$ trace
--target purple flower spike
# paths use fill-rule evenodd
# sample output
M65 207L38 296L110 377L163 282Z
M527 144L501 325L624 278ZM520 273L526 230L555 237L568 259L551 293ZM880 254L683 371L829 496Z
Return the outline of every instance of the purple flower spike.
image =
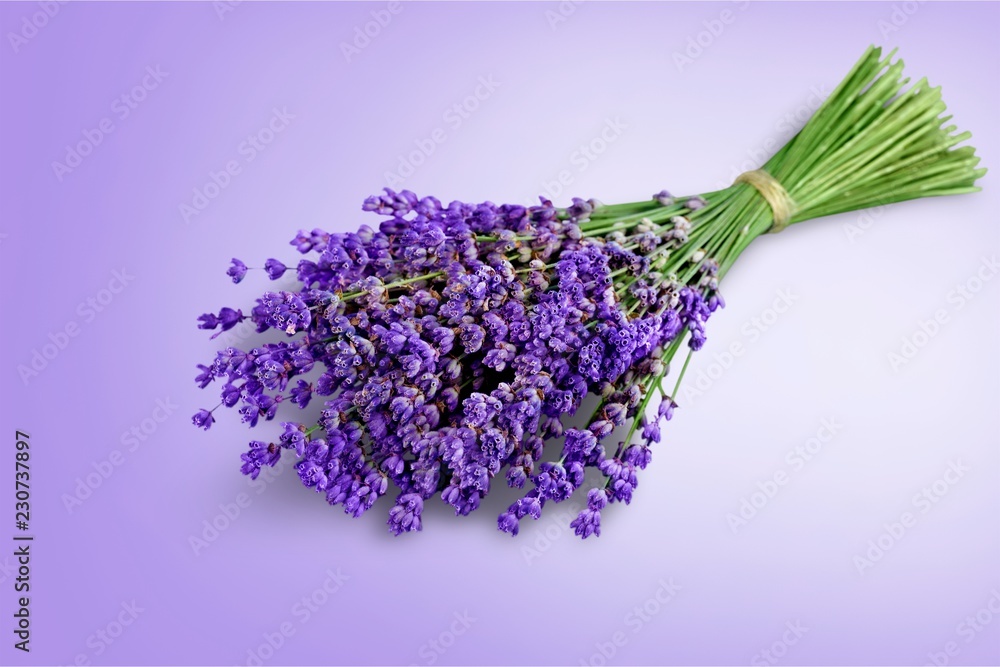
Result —
M232 278L233 283L240 283L244 278L248 270L246 265L238 259L234 258L231 261L231 265L227 271L227 275Z
M600 536L601 530L601 514L599 510L595 510L588 507L579 513L577 517L569 525L574 529L574 533L584 539L592 535Z
M287 269L287 267L281 262L275 259L268 259L265 263L264 268L269 277L272 281L277 280L283 276Z
M192 421L195 426L208 430L215 421L211 411L203 408L192 417Z
M419 495L412 493L401 495L390 512L388 522L390 532L397 536L404 532L422 530L421 514L423 509L423 500Z
M219 324L219 320L216 315L209 313L200 315L198 319L200 329L213 330L217 328Z
M498 516L498 529L503 532L509 533L512 537L517 535L519 531L519 519L512 513L508 512Z
M280 459L280 449L272 443L269 444L258 441L252 441L248 452L241 455L242 464L241 472L255 480L259 475L262 466L268 466L273 467Z

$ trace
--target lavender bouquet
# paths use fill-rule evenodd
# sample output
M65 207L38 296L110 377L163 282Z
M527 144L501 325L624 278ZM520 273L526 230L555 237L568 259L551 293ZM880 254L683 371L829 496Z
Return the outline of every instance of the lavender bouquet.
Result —
M201 329L227 331L248 318L260 333L274 328L288 339L246 349L224 348L196 379L200 387L221 384L221 403L194 415L193 423L208 430L218 407L236 408L250 428L276 417L280 410L323 402L317 423L305 424L286 416L279 442L252 441L242 457L242 473L255 477L291 449L300 481L352 516L360 516L392 488L397 497L387 519L392 533L421 530L424 502L436 496L465 516L478 508L493 484L506 484L523 492L498 519L499 530L516 535L524 517L539 518L546 504L564 501L586 487L586 507L571 524L581 538L601 534L601 513L608 503L630 503L638 483L637 471L649 464L691 354L705 344L705 322L724 303L718 285L745 248L757 237L805 220L912 198L973 192L981 171L973 147L955 147L970 136L947 124L939 90L922 79L907 89L901 63L872 46L802 129L760 169L743 174L728 189L676 197L663 190L647 201L614 205L576 198L564 209L544 199L536 206L454 203L392 190L365 200L363 209L383 218L376 227L363 226L355 233L300 232L291 243L304 256L295 268L299 289L263 293L248 315L232 307L199 317ZM263 268L274 281L290 270L281 260L268 259ZM235 258L228 272L238 284L249 269ZM683 347L684 359L675 381L667 384L667 373Z

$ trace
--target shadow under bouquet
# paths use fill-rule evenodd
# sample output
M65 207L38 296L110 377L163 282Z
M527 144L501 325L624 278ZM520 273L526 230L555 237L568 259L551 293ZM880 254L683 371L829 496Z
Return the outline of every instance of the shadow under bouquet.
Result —
M300 232L291 243L304 256L293 269L273 258L262 267L273 281L294 270L299 289L263 293L249 313L230 308L200 316L200 328L222 333L249 319L259 333L276 329L285 339L244 350L227 346L207 365L199 365L198 385L221 384L221 407L234 408L251 428L291 408L323 402L317 423L301 423L288 416L278 442L252 441L242 456L242 472L255 478L290 449L302 483L357 518L391 491L396 497L387 519L392 533L421 530L424 502L436 497L464 516L476 510L495 483L523 490L498 520L499 530L515 535L523 518L539 519L546 505L586 493L586 506L571 524L581 538L601 534L601 513L608 503L629 503L661 437L661 427L678 406L675 397L692 352L704 346L706 320L724 304L718 285L741 253L757 237L809 219L913 198L973 192L981 174L974 151L948 121L939 90L921 80L908 87L901 62L871 46L800 132L759 169L742 174L730 188L677 197L664 190L646 201L612 205L579 198L563 209L544 199L536 206L455 203L389 190L365 200L363 209L382 219L353 233ZM194 425L209 429L216 409L196 413ZM228 274L239 283L249 269L234 258ZM684 357L675 379L667 375L681 353Z

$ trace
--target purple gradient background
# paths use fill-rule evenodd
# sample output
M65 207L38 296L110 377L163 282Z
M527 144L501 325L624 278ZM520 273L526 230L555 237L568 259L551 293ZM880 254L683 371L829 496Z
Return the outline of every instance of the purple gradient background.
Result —
M569 192L612 202L643 198L664 186L682 193L713 188L752 164L751 152L786 134L782 118L809 105L813 89L831 90L870 42L899 46L911 74L941 85L957 124L972 131L985 166L995 166L1000 146L996 4L922 4L884 36L893 4L583 4L553 29L546 15L556 4L409 4L349 63L339 47L384 4L241 4L220 18L212 4L68 4L15 53L6 36L39 8L33 4L0 4L0 185L4 451L12 458L14 429L32 434L33 649L29 657L11 648L12 581L0 570L0 660L16 663L239 664L286 620L296 631L266 663L415 664L585 664L619 630L627 637L611 664L748 664L797 620L809 630L779 661L791 664L922 664L952 640L960 649L952 664L997 664L1000 659L1000 615L966 643L957 626L1000 590L1000 414L1000 280L990 281L960 310L947 295L998 250L1000 192L991 173L974 196L910 203L808 223L755 243L724 285L729 306L711 321L708 347L694 359L688 378L696 380L734 340L747 349L707 391L680 410L629 508L607 512L604 537L580 543L549 516L513 540L494 530L497 501L467 519L428 509L424 533L393 540L384 529L383 507L355 522L303 490L288 469L259 495L238 472L239 456L251 434L228 412L207 434L191 427L189 414L215 400L193 386L194 364L209 360L217 344L195 328L195 316L222 305L247 305L267 284L259 274L234 288L223 273L231 255L258 266L269 256L294 259L288 240L301 227L343 231L367 220L358 207L420 138L441 126L448 137L404 185L446 199L527 201L565 169L573 175ZM958 458L971 469L874 567L860 575L852 559ZM777 470L789 470L784 453L815 434L823 417L835 417L844 428L736 535L725 517ZM189 225L177 210L267 122L276 106L295 115L287 128ZM105 116L116 129L61 183L50 165ZM912 361L895 372L886 357L942 307L950 319ZM71 320L81 332L26 386L16 370ZM188 540L241 492L253 502L197 556ZM169 75L125 120L114 115L110 104L158 64ZM115 450L123 451L123 464L71 513L62 499ZM611 118L627 126L601 156L580 172L571 155ZM672 57L725 9L735 17L694 62L678 69ZM89 323L76 309L124 267L135 280ZM441 116L491 74L500 86L456 129ZM292 605L321 586L330 568L350 578L303 624ZM663 577L683 588L636 632L625 616L655 594ZM152 416L158 398L180 406L134 453L121 436ZM744 333L786 287L797 299L758 340ZM94 638L133 599L144 611L109 646ZM428 647L466 610L476 620L441 654ZM3 516L13 512L11 482L3 482Z

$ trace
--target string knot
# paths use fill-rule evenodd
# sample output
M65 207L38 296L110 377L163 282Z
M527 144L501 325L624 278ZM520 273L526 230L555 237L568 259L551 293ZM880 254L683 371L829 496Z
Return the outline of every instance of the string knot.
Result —
M745 183L754 187L769 205L772 211L773 222L768 233L778 233L787 227L796 210L795 202L781 184L771 175L762 169L758 169L741 173L736 179L734 183Z

